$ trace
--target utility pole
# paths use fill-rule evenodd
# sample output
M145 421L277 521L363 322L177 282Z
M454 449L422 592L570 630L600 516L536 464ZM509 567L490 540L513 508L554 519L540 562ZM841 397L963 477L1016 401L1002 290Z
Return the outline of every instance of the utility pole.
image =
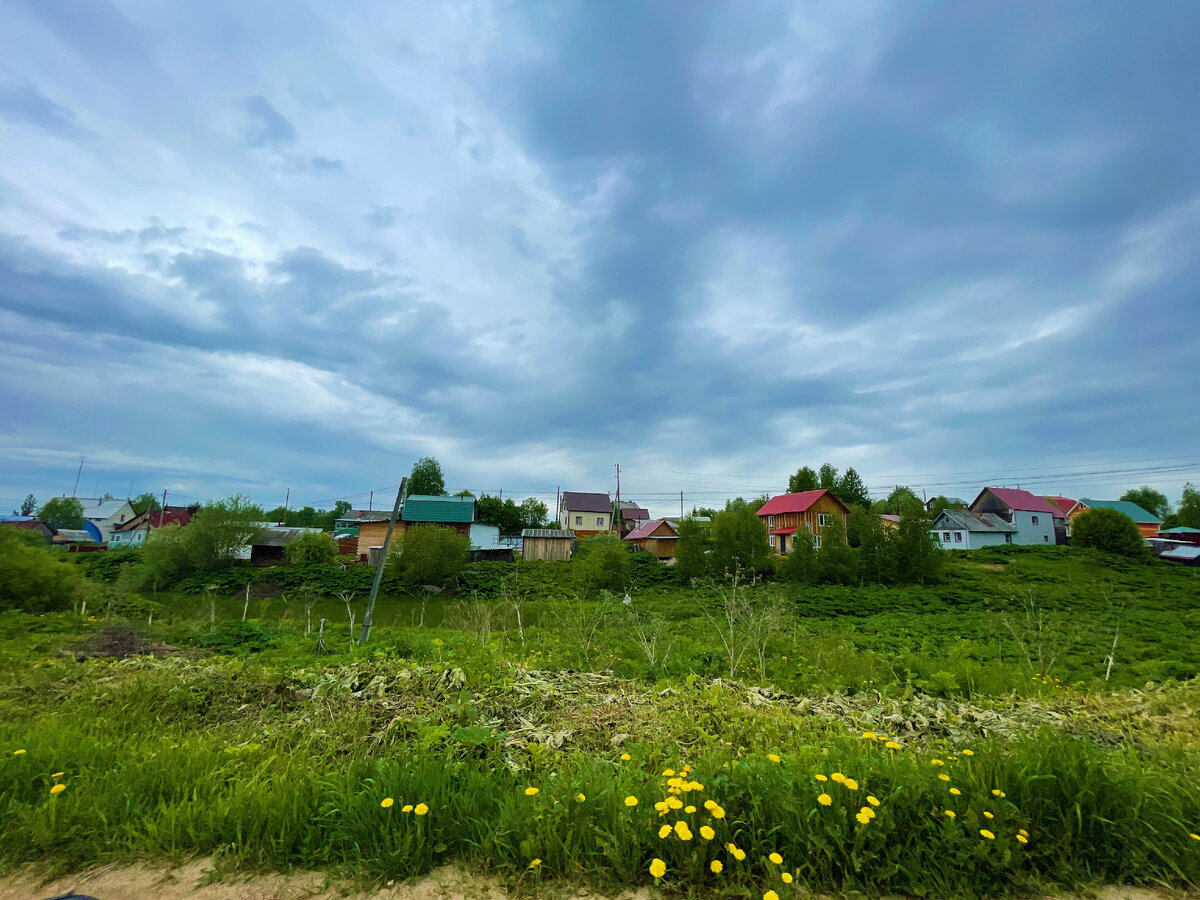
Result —
M161 507L160 509L159 524L160 529L163 525L166 505L167 491L168 490L164 490L162 497L163 497Z
M680 496L680 519L684 518L684 493L681 489Z
M72 497L76 496L81 473L85 459L85 457L81 455L74 488L73 487Z
M290 487L286 490L285 498L285 502L284 506L285 512L288 510L290 503Z
M616 472L616 499L619 509L620 499L620 463L615 464Z
M364 644L368 640L372 623L373 609L380 585L391 539L398 514L402 504L407 479L404 475L400 483L393 509L390 517L385 539L378 562L368 602L362 623L362 629L360 637L360 644Z
M555 514L560 526L564 525L561 519L561 486L556 486L556 495Z
M373 489L370 493L368 510L370 511L373 510Z

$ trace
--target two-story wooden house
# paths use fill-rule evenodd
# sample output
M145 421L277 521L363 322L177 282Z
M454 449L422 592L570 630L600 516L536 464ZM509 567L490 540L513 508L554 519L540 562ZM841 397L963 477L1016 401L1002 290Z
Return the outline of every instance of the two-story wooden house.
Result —
M577 538L584 538L613 530L613 506L609 493L563 492L559 507L559 522L562 529L573 530Z
M844 523L850 511L846 505L827 490L822 489L782 495L772 498L757 511L766 531L771 547L781 554L786 554L792 547L797 530L806 526L814 536L816 545L820 547L824 530L834 516L840 516Z

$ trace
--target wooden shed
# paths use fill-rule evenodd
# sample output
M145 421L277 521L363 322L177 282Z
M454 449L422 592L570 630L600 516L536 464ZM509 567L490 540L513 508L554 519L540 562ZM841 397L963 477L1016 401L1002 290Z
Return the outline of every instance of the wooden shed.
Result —
M576 546L576 536L574 530L546 529L524 529L522 533L522 557L527 560L546 560L565 561L569 560Z
M668 521L661 519L649 521L630 532L625 538L640 549L652 554L661 560L675 559L678 542L678 534L674 526Z

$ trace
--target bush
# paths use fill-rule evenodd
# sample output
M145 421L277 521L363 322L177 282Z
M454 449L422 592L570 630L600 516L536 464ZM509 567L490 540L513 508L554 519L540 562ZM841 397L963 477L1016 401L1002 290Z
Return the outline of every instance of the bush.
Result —
M572 560L572 564L577 582L582 589L588 592L607 590L614 592L624 592L629 579L630 552L621 539L609 536L597 536L582 542Z
M765 529L754 508L747 506L735 506L717 514L713 521L712 574L719 578L726 572L733 572L739 565L745 571L756 574L768 572L771 567L769 559L770 551Z
M1147 556L1145 544L1136 524L1127 515L1112 509L1099 508L1086 511L1075 518L1072 524L1072 541L1075 546L1086 549L1093 549L1129 558L1143 558Z
M298 565L302 566L334 562L338 554L338 549L330 534L324 533L308 532L286 545L284 552L287 562L291 565Z
M77 569L62 562L43 546L35 546L22 536L17 529L0 526L0 610L18 609L35 613L70 609L80 595L81 581Z
M406 528L401 541L400 549L388 563L389 570L407 587L430 585L441 587L461 572L468 559L470 543L468 538L449 528L438 525L414 525Z

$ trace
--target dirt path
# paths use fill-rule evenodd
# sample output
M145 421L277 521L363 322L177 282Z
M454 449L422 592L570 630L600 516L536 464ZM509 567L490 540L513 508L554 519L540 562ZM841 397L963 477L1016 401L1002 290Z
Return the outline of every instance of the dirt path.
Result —
M391 885L370 893L351 891L345 884L329 883L318 873L260 875L208 883L212 865L203 859L175 869L140 866L108 866L47 882L30 869L0 879L0 900L47 900L73 891L102 900L294 900L503 900L510 895L495 878L474 876L453 867L442 868L415 882ZM1182 894L1149 889L1105 886L1089 896L1089 900L1177 900ZM611 897L580 888L565 894L555 887L539 893L544 897L587 897L593 900L651 900L649 887ZM1045 900L1076 900L1065 896Z

